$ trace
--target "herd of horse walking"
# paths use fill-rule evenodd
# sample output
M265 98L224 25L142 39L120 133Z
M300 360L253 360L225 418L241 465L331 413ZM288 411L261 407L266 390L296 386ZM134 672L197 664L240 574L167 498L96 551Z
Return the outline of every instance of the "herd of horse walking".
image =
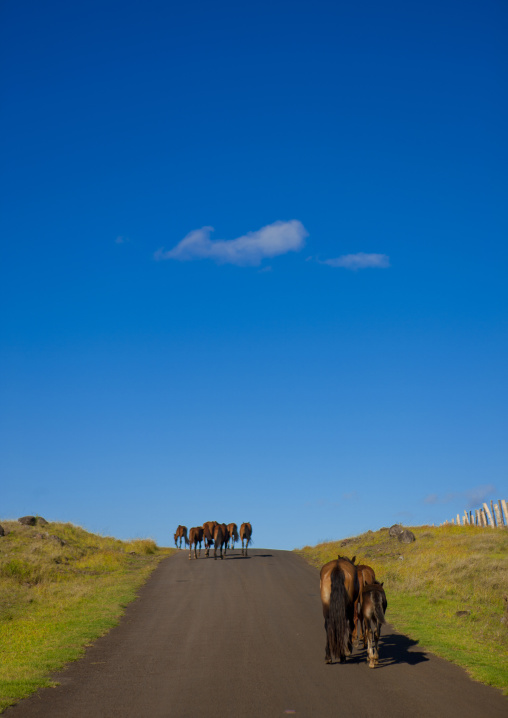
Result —
M378 645L382 626L385 622L385 614L387 602L383 584L376 579L374 571L370 566L355 563L356 555L351 559L339 555L337 559L330 561L323 566L320 573L320 592L325 623L326 640L325 663L331 663L334 657L344 664L347 656L351 655L354 639L359 645L360 639L367 648L369 667L374 669L379 662ZM198 558L198 545L200 556L203 541L205 545L205 556L209 558L210 548L214 549L214 559L223 558L228 548L233 549L236 542L241 540L242 554L246 556L252 535L252 527L250 523L241 524L239 533L236 523L227 524L210 521L198 527L193 527L188 531L186 526L179 525L174 535L175 546L182 549L182 543L190 547L189 559Z
M174 535L175 546L182 548L182 541L185 546L190 546L189 559L198 558L198 547L201 556L202 543L205 543L205 556L209 557L210 547L214 548L214 559L217 559L218 550L221 560L226 553L228 548L233 549L235 543L241 540L242 550L242 555L247 556L247 549L251 542L252 530L251 524L247 522L240 525L240 534L236 523L225 524L214 521L209 521L198 527L193 527L187 532L187 526L179 525Z
M367 565L355 564L356 556L351 559L339 556L338 559L330 561L323 566L320 573L320 592L325 622L326 640L325 663L331 663L334 656L341 663L345 662L347 656L351 654L354 638L359 643L361 631L363 645L367 647L369 667L374 669L379 662L378 645L382 625L385 621L387 602L383 584L376 580L374 570Z

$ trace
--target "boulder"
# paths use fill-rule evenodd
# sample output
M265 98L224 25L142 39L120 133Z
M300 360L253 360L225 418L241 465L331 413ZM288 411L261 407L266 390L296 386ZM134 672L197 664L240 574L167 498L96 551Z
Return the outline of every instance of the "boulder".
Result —
M5 532L4 528L0 525L0 537L4 536L5 534Z
M389 536L392 537L398 537L404 530L403 526L399 524L395 524L390 527L389 532Z
M37 515L36 520L37 525L43 526L48 525L48 521L42 517Z
M35 516L23 516L25 517L18 518L18 522L24 525L31 526L35 526L37 520Z
M416 539L415 535L410 530L406 529L405 529L398 535L398 539L400 542L408 544L414 542Z

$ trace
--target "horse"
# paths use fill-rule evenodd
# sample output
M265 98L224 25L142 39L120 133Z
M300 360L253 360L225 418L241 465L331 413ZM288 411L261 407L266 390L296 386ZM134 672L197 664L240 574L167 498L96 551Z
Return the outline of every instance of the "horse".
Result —
M354 623L354 605L358 598L359 588L357 569L352 560L339 556L336 560L332 560L323 566L320 573L320 590L326 634L325 663L332 664L332 656L338 657L340 663L345 663L346 657L352 653L352 634Z
M230 542L230 548L234 550L234 544L239 540L238 529L236 523L231 523L227 525L227 526Z
M228 528L226 524L222 522L221 526L222 532L222 542L221 547L224 551L224 555L226 555L229 542L229 538L230 536Z
M199 556L201 552L203 537L203 527L192 527L189 532L189 540L190 546L189 559L192 559L192 550L194 546L194 558L197 559L197 546L199 543Z
M203 525L203 529L205 538L205 547L207 541L209 546L214 546L214 560L217 560L217 550L219 547L220 554L220 558L223 559L223 552L224 534L222 525L214 521L212 522L207 522ZM206 555L209 556L209 547L206 549Z
M363 586L367 583L372 584L377 583L374 571L370 566L359 564L355 567L357 568L359 585L359 596L358 601L355 602L354 613L354 624L353 639L355 639L358 646L360 639L358 631L358 621L359 605L361 604L362 598ZM360 620L359 627L362 633L362 642L365 646L365 634L363 622Z
M383 587L383 583L376 582L364 584L362 600L360 608L360 620L364 623L367 640L367 648L369 668L374 668L379 664L378 644L381 632L381 627L385 622L385 612L387 608L387 600Z
M242 523L240 529L240 536L242 544L242 555L248 556L247 551L248 546L251 542L252 528L251 524L247 522L248 523ZM245 542L245 550L244 547L244 540Z
M179 525L174 535L175 547L182 549L182 538L185 542L185 545L189 545L187 534L187 527L185 526ZM178 546L178 541L180 542L180 546Z
M205 547L205 555L208 559L209 553L210 548L214 546L213 535L214 530L217 522L213 521L209 521L204 523L202 527L203 531Z

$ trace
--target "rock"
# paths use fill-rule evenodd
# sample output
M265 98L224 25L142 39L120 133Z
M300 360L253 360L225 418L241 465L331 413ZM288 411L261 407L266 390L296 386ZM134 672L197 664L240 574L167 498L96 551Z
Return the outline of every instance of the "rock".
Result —
M5 531L4 529L0 524L0 537L5 535Z
M455 615L458 617L464 617L470 615L470 611L468 610L458 610Z
M43 526L48 525L48 521L43 518L43 517L38 516L37 515L36 520L37 525Z
M58 542L61 546L63 546L67 545L67 542L55 535L50 535L49 538L54 541Z
M404 529L398 536L398 540L403 543L411 543L415 541L416 539L415 535L410 531L408 529Z
M31 526L35 526L37 520L35 516L23 516L25 517L18 518L18 522L24 525Z
M353 538L349 538L347 539L343 539L345 540L341 541L341 546L345 546L350 544L354 542L354 540Z
M389 536L392 537L396 537L400 535L403 531L404 530L403 526L399 524L395 524L390 527L389 532Z

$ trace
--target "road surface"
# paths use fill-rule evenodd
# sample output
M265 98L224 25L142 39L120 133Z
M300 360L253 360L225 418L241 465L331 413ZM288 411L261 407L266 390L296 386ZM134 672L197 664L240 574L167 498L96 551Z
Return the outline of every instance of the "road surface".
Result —
M162 561L140 593L138 599L129 606L119 626L88 649L85 656L54 677L61 685L43 690L6 711L8 718L239 718L267 718L292 715L302 718L449 718L508 717L508 702L499 691L471 681L463 670L428 653L386 625L380 649L380 667L369 670L364 651L357 651L346 664L324 664L325 638L319 593L319 573L294 553L259 548L243 559L238 549L222 561L207 559L189 561L187 550Z

